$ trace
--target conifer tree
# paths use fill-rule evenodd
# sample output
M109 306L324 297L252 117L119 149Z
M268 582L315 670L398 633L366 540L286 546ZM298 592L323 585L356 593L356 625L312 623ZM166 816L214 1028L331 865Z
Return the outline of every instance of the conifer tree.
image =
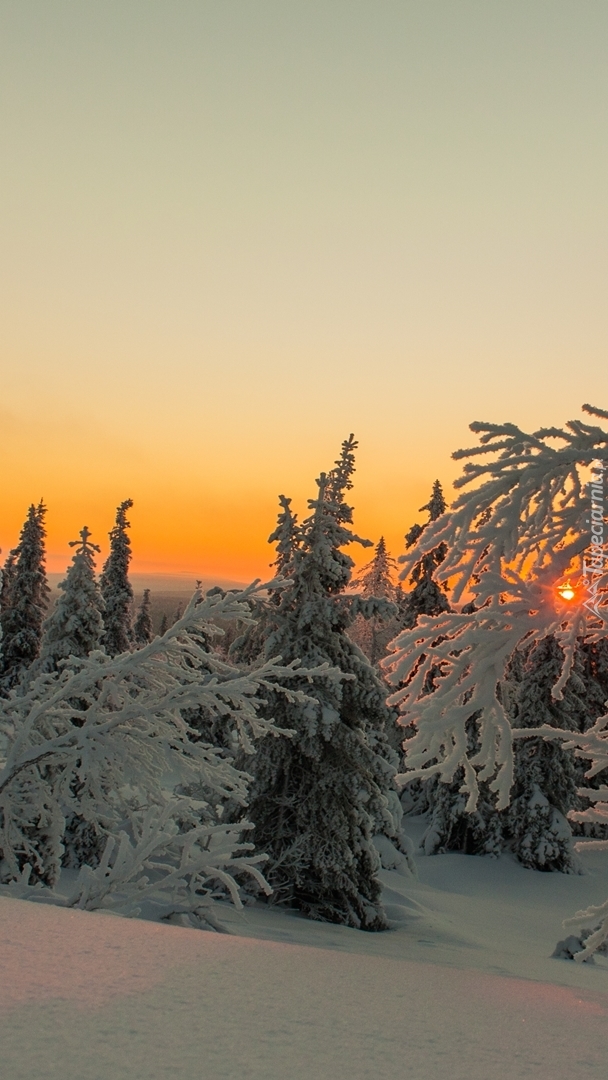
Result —
M369 544L352 533L352 509L344 499L351 486L356 444L352 435L344 444L336 468L318 478L318 497L308 503L312 514L295 530L287 499L281 499L282 517L272 539L281 542L288 527L292 537L274 564L289 583L268 606L264 627L266 656L280 654L285 662L300 659L308 668L328 663L342 675L338 682L330 668L327 679L319 677L305 686L311 701L304 705L269 695L267 709L280 725L295 732L290 740L264 739L256 757L250 816L255 825L255 844L270 855L269 872L276 898L288 900L310 917L369 930L385 929L387 923L381 904L377 854L371 837L382 830L396 837L397 827L389 809L394 770L384 730L389 715L382 684L362 652L344 632L358 610L356 600L343 596L351 578L353 561L341 548L354 542Z
M19 545L8 557L7 577L3 600L4 608L2 612L2 670L4 687L9 688L17 683L23 672L32 664L39 654L42 634L42 627L50 592L47 582L45 563L45 530L44 523L46 508L41 501L37 506L31 505L21 533Z
M557 743L540 739L525 739L514 747L514 784L508 809L502 813L505 837L512 851L525 866L545 871L577 872L578 863L573 851L572 832L565 815L577 806L576 792L579 781L574 757ZM561 700L551 698L551 691L563 666L564 654L553 634L539 642L523 657L523 667L512 713L512 722L521 728L547 725L573 731L584 731L586 712L584 697L585 685L581 677L581 663L577 654Z
M413 777L436 775L450 783L459 769L468 812L475 812L483 784L489 781L499 811L508 809L516 766L512 747L521 740L549 738L592 762L585 775L591 780L607 767L605 717L599 717L591 729L581 733L563 721L581 713L580 649L606 638L604 617L605 554L588 529L590 508L601 520L607 433L598 426L574 419L563 428L543 428L530 434L511 424L474 423L471 428L480 435L480 446L456 452L454 458L471 458L455 487L470 487L428 531L405 561L409 567L443 541L448 549L437 576L452 583L450 599L454 608L464 598L465 606L428 618L393 642L393 656L385 666L397 690L390 700L401 707L415 730L405 759ZM530 685L520 699L529 706L529 721L512 728L510 703L504 692L514 655L554 637L558 650L550 642L530 660ZM579 790L579 795L598 805L569 815L581 824L608 819L603 805L605 789ZM561 722L532 723L532 712L540 712L551 702L573 706ZM563 863L563 853L545 828L544 855ZM466 723L474 710L478 736L473 747L466 740ZM538 850L538 834L529 827L521 850ZM550 667L554 677L548 703L540 689ZM427 691L428 674L438 666L442 677ZM572 591L562 586L581 569L582 574ZM608 412L584 405L583 411L607 419ZM547 810L548 799L544 794L532 808ZM567 776L562 774L559 785L568 793ZM534 773L534 761L526 761L525 772ZM608 844L592 840L595 851ZM554 824L547 812L544 826ZM591 466L591 481L583 474ZM589 909L584 918L599 913Z
M136 645L142 646L150 642L153 636L152 623L150 611L150 589L145 589L139 611L133 629L133 636Z
M434 577L435 571L445 558L447 549L445 543L441 543L436 547L422 555L412 568L409 583L414 586L412 590L404 595L402 625L408 628L415 626L419 615L435 615L450 609L444 590L436 581ZM438 519L445 512L446 506L440 481L435 480L429 502L420 508L420 512L428 511L429 516L427 522L422 525L414 524L405 537L406 550L414 546L430 524Z
M226 820L222 810L230 802L246 807L250 777L227 760L222 749L199 738L184 720L184 713L200 704L236 730L244 753L253 753L255 740L270 732L279 739L286 734L258 714L269 687L304 702L304 695L291 687L296 665L283 666L276 658L246 674L198 647L200 633L214 637L218 623L247 616L247 602L256 586L236 595L203 597L198 589L178 625L141 649L110 658L101 649L54 672L33 677L20 694L0 702L0 736L4 752L0 768L0 884L14 889L13 895L50 901L71 908L109 908L131 916L140 912L142 901L162 920L181 915L193 925L221 928L213 914L213 898L230 896L241 907L237 877L252 875L261 889L269 891L259 867L265 856L254 855L247 836L252 827L242 816L236 824ZM91 826L103 844L102 854L72 847L69 861L64 858L70 815ZM54 891L62 863L81 870L65 889ZM319 673L297 669L301 682ZM184 793L191 785L197 790L190 796Z
M461 778L457 775L451 785L439 784L436 778L428 781L414 780L402 792L402 804L408 813L424 813L431 810L431 820L421 843L427 854L437 851L452 850L452 844L459 850L477 849L485 851L487 834L487 850L495 852L494 830L485 828L488 807L482 797L478 818L474 821L467 816L463 817L465 801L460 795ZM445 592L435 580L435 572L446 556L446 545L442 543L418 559L410 571L409 583L414 588L401 594L399 623L402 628L413 628L421 615L435 615L450 609ZM435 480L429 502L421 507L419 512L428 511L428 519L423 525L415 523L405 536L406 551L413 547L431 524L445 512L446 504L440 480ZM429 673L427 689L430 691L439 672L436 668ZM469 739L474 738L474 720L469 723ZM413 730L407 727L402 730L402 737L408 738Z
M100 551L100 547L90 541L90 532L86 526L80 531L80 541L70 541L70 546L76 549L64 580L59 585L61 595L52 613L44 624L44 635L41 648L40 663L41 670L48 672L58 670L59 662L70 656L84 658L99 646L103 630L103 602L95 577L95 554Z
M16 561L18 553L17 549L13 549L7 556L4 563L1 574L0 589L0 673L3 669L3 650L2 641L5 631L5 624L7 620L7 614L10 608L12 591L16 569Z
M297 516L291 509L291 499L280 494L279 501L282 510L279 514L276 528L269 538L268 542L276 544L276 557L271 566L275 567L275 574L277 578L287 576L292 572L294 556L298 545L298 527Z
M428 824L421 841L421 847L425 854L429 855L454 851L470 855L486 855L496 857L504 850L503 817L496 808L496 801L487 783L480 783L478 801L474 812L467 812L467 798L463 790L464 771L460 766L451 782L445 783L434 776L425 781L420 790L414 780L412 796L414 813L428 812ZM479 746L477 716L473 713L466 724L467 746L472 754Z
M131 549L128 533L129 523L126 516L127 512L133 505L133 501L129 499L118 505L115 525L110 534L110 553L104 565L100 581L101 592L104 604L104 632L103 643L109 656L115 656L130 649L133 642L131 622L133 599L133 591L128 576L128 570L131 557Z
M16 572L16 563L18 555L18 549L12 549L6 557L2 571L2 581L0 585L0 622L2 618L2 614L10 608L11 602L12 589Z
M59 585L61 594L53 611L44 624L40 657L32 666L29 673L32 677L61 670L63 661L71 657L83 659L99 647L103 631L103 602L95 577L95 554L100 551L100 547L90 541L90 532L86 526L80 531L80 540L68 543L75 551L65 578ZM93 823L85 820L76 808L82 783L74 778L71 785L69 797L73 807L65 812L62 865L75 869L86 862L93 866L97 865L105 842L102 834ZM87 701L75 700L74 704L77 709L87 708Z
M384 537L381 537L375 549L374 557L362 570L359 576L352 582L353 586L359 588L364 598L381 597L397 605L397 611L402 601L402 591L394 582L392 576L396 567L396 562L387 551ZM358 616L348 634L364 652L372 664L376 665L386 654L386 646L397 632L399 625L396 613L387 617L377 615L367 618Z
M604 637L596 641L579 643L577 658L580 676L584 685L584 693L583 698L585 713L580 731L587 731L593 726L597 717L608 712L608 638ZM570 818L574 835L603 840L608 839L608 821L603 822L599 819L587 820L578 815ZM578 784L588 790L606 787L608 772L604 769L591 777L585 776L587 763L577 757L574 763L577 772Z

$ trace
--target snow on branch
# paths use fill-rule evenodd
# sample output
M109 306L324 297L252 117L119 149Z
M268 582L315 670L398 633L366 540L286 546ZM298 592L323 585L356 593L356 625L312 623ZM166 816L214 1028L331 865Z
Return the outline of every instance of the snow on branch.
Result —
M87 907L108 905L110 896L119 893L122 907L134 911L141 898L184 911L208 906L211 879L221 884L238 903L234 872L246 872L265 887L258 867L261 860L241 838L252 827L245 821L233 825L214 820L210 809L227 801L245 807L249 779L221 748L206 743L184 717L189 709L200 709L234 727L242 752L251 753L258 737L291 735L258 713L266 692L283 695L289 700L309 701L304 691L290 688L290 679L340 678L327 664L308 670L275 658L247 672L233 667L202 646L201 641L221 632L217 624L234 618L251 622L250 602L263 587L256 583L239 594L195 593L184 615L161 637L138 650L111 657L102 652L63 661L59 672L39 675L0 703L0 737L6 753L0 771L0 879L29 894L40 892L39 883L51 890L58 879L66 815L76 813L107 837L99 867L83 866L70 903ZM179 795L193 788L203 793L202 801Z
M575 419L561 428L543 429L528 435L513 424L474 423L470 428L480 436L480 446L455 452L455 459L469 459L455 487L463 490L449 509L423 531L415 545L401 559L404 580L421 557L443 543L447 554L436 570L437 579L449 583L451 612L420 618L415 627L400 634L390 645L391 654L382 663L395 692L388 702L400 707L404 722L413 726L416 735L405 742L407 771L399 777L401 784L416 776L438 775L448 783L460 765L465 770L462 790L468 794L468 810L475 809L479 780L490 780L500 809L508 805L513 773L512 732L499 689L509 660L518 647L554 634L565 655L561 674L551 693L558 700L569 677L577 642L583 637L593 641L605 633L603 621L578 603L568 607L554 589L565 573L580 573L581 559L590 542L590 502L584 471L595 463L608 461L608 432ZM472 717L477 723L478 745L469 757L465 726ZM598 581L600 592L608 582L603 570Z

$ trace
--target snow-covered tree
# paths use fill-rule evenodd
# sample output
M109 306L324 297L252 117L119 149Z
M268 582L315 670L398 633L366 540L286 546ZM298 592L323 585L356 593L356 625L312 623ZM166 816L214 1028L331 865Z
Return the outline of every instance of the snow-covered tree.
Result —
M559 702L573 669L577 647L605 636L601 604L607 582L601 536L603 527L603 469L608 457L608 433L598 426L573 419L563 429L551 428L528 434L513 425L472 424L472 430L481 433L481 446L455 453L455 458L470 458L456 487L478 484L464 494L420 536L416 548L404 558L404 577L420 558L444 542L447 554L435 573L439 580L454 582L450 598L453 611L420 618L415 629L403 632L393 643L393 655L386 664L392 684L399 687L393 697L417 731L407 745L405 778L435 774L448 783L461 767L468 811L475 811L480 782L487 780L496 794L498 810L507 807L514 778L513 739L536 737L565 738L565 733L550 725L512 728L499 691L514 651L553 636L564 656L550 695ZM478 748L470 749L466 725L473 711L478 715ZM429 694L427 679L432 667L442 672ZM608 419L608 413L584 405L585 412ZM573 588L566 587L566 576L577 577ZM467 612L455 607L464 600Z
M351 583L351 588L356 588L365 599L381 597L396 605L397 609L394 613L384 617L377 615L366 618L359 614L349 630L349 635L363 651L374 666L385 656L387 643L394 637L399 627L397 617L401 594L401 590L392 579L396 569L396 562L387 550L385 540L381 537L376 547L373 559L363 567L361 572Z
M144 589L142 600L133 628L133 636L135 644L139 647L148 643L152 640L153 633L152 622L150 611L150 589Z
M559 943L553 955L571 958L578 962L590 960L598 952L606 954L608 950L608 900L601 904L577 912L563 923L566 929L578 930L578 937L574 934ZM592 782L599 777L608 775L608 714L599 717L592 728L581 734L560 733L564 750L573 749L576 756L589 764L584 776ZM579 788L578 795L588 803L586 809L570 812L568 816L572 822L608 828L608 786L604 784ZM587 850L608 851L608 839L587 839L575 841L575 851L580 852ZM537 731L546 738L558 738L551 726L545 725Z
M275 567L275 575L279 580L292 572L294 557L298 546L299 530L297 516L291 509L291 499L280 494L279 499L281 510L279 514L276 528L269 538L268 542L276 544L276 557L271 566ZM275 592L275 599L278 598Z
M0 576L0 673L3 669L2 652L2 644L3 628L6 615L11 605L11 596L13 583L16 570L17 549L13 549L6 557Z
M393 783L396 759L388 746L384 729L390 716L384 702L385 690L366 657L345 633L349 624L366 605L372 615L384 602L343 595L351 579L353 561L342 549L355 541L368 545L351 531L352 509L344 499L351 486L356 442L350 436L334 469L318 478L318 497L309 502L310 516L299 526L288 546L288 560L279 552L278 568L283 584L276 601L268 604L264 623L265 655L281 655L284 661L301 660L308 668L327 663L343 674L340 683L319 677L305 686L311 700L305 703L269 696L267 710L282 726L294 730L292 741L264 739L257 752L250 810L257 845L270 854L268 875L278 898L289 901L311 918L342 923L368 931L387 927L380 897L379 861L372 837L381 833L395 860L405 862L399 830L400 807ZM280 524L271 539L280 542ZM281 499L283 516L289 501Z
M70 541L70 546L76 549L64 580L59 585L61 594L53 611L45 623L40 655L40 669L47 672L57 670L60 662L71 656L85 657L99 646L103 630L103 602L95 577L95 553L99 553L100 547L90 541L90 532L86 526L80 531L80 541Z
M414 627L420 615L434 615L449 609L449 604L444 590L435 578L435 572L445 558L447 550L443 540L436 547L424 552L413 564L410 569L409 584L414 587L403 595L401 623L403 627ZM437 479L434 483L429 502L420 508L420 512L428 511L429 517L423 525L414 524L405 537L406 549L413 548L429 526L444 514L446 505L441 484Z
M21 533L18 547L9 555L5 569L6 579L2 615L2 680L5 688L15 685L23 673L39 655L43 624L50 592L47 582L45 566L45 525L46 508L41 501L38 506L31 505Z
M487 781L481 782L475 812L466 812L467 796L462 790L463 769L459 766L451 783L441 782L436 775L426 782L429 798L429 825L421 842L426 854L455 850L470 854L498 855L504 850L509 849L525 867L546 871L579 872L579 863L573 849L572 831L565 816L578 804L576 790L580 775L572 756L556 744L530 738L514 744L514 780L508 809L496 810L496 799ZM568 730L582 731L585 726L585 690L577 654L561 700L555 701L550 694L561 669L564 654L552 635L521 651L516 651L507 666L505 680L500 686L500 697L511 723L520 727L535 727L545 723ZM469 756L479 749L475 718L467 723Z
M573 849L571 829L566 819L567 815L577 804L578 779L575 759L557 743L532 738L516 741L514 748L514 779L509 807L501 814L505 841L524 866L540 870L578 871L578 862ZM561 700L552 699L551 691L559 676L563 662L563 652L552 634L539 641L516 658L521 667L513 698L513 709L509 714L512 723L520 728L546 725L581 732L585 726L585 686L582 678L578 651ZM517 665L512 660L511 669Z
M2 614L10 608L11 602L12 588L16 572L16 565L18 554L18 549L13 549L8 554L5 560L2 570L2 581L0 587L0 624L2 621Z
M109 534L110 540L110 553L104 565L100 581L101 592L104 604L104 631L103 643L108 654L113 657L131 648L133 637L131 626L133 599L133 591L128 576L128 571L131 558L131 547L127 530L130 525L126 515L134 502L129 499L121 503L117 509L115 526Z
M458 767L451 782L441 782L435 774L422 782L418 777L405 789L404 796L408 795L408 787L412 789L411 803L404 799L403 803L407 812L427 813L428 823L421 840L421 848L426 855L455 851L470 855L498 856L504 850L503 827L503 815L497 811L495 797L486 783L480 783L476 805L474 811L467 811L467 798L462 789L463 769ZM479 748L477 715L472 713L466 724L467 746L470 753Z
M426 854L454 850L470 853L497 853L497 826L492 796L482 789L474 821L464 810L464 802L460 793L460 776L458 772L451 784L438 785L436 777L413 781L402 793L402 804L407 813L430 813L429 822L421 844ZM442 543L418 559L411 568L408 583L412 589L398 593L399 609L399 627L413 628L421 615L434 615L450 609L445 590L435 579L435 571L445 557L447 547ZM428 520L422 524L414 523L405 536L406 551L411 549L429 526L445 512L446 505L440 480L435 480L429 501L418 512L428 512ZM471 719L468 723L468 739L475 739L475 722ZM432 687L437 671L431 668L427 676L428 690ZM412 728L406 727L401 738L411 736Z
M584 732L592 728L598 716L603 714L608 707L608 635L597 641L589 641L580 644L576 654L577 671L584 685L584 693L582 697L585 713L579 729ZM600 820L575 822L570 818L574 834L599 839L608 839L608 823ZM591 778L583 779L585 768L584 762L579 758L576 763L578 783L587 787L602 786L606 780L600 773Z
M90 541L90 533L86 525L80 532L80 541L71 541L69 546L76 549L64 580L59 584L60 596L51 614L44 624L40 657L29 669L28 678L34 678L41 672L55 672L71 657L83 659L99 647L103 629L103 603L95 577L95 555L101 549ZM105 839L92 822L88 821L74 808L81 785L76 781L71 789L70 808L65 814L63 866L77 867L85 860L95 865L101 855ZM79 708L86 707L86 700L73 703Z
M112 658L98 651L55 672L41 675L0 704L0 732L7 749L0 777L0 874L9 892L85 908L106 907L136 915L143 902L160 917L189 916L195 925L216 922L210 904L214 896L225 891L239 904L235 875L252 875L263 889L269 889L258 869L265 856L252 854L252 844L243 838L253 827L248 821L223 822L221 808L227 800L246 806L248 775L226 759L221 750L200 739L183 717L188 708L203 706L235 726L244 753L252 753L254 740L263 735L272 740L281 733L273 720L260 716L260 704L269 694L305 705L306 693L289 683L336 676L325 669L299 673L298 666L273 659L246 674L202 651L195 638L200 632L217 633L217 621L249 617L248 604L255 587L237 596L194 596L181 620L160 637L140 649ZM71 808L104 832L106 844L99 866L83 865L69 896L51 891L59 875L66 816Z

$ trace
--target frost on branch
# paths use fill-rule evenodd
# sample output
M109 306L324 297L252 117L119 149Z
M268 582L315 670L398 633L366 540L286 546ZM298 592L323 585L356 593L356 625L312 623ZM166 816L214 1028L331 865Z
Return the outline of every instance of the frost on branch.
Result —
M248 603L257 590L254 586L240 594L202 596L196 592L182 618L164 635L140 649L111 658L102 652L63 661L59 672L44 674L0 703L0 730L6 754L0 777L0 839L2 880L14 890L84 907L113 906L132 914L143 899L163 914L206 911L217 888L227 890L238 904L235 872L247 873L264 886L258 867L261 860L242 836L252 827L244 821L228 825L221 821L223 803L246 806L249 777L219 748L204 741L183 717L188 710L202 708L233 727L243 753L252 753L255 738L283 734L271 719L263 718L258 711L267 693L304 703L306 694L287 685L296 674L301 682L318 674L274 659L245 674L201 648L196 636L218 633L217 621L249 618ZM99 867L83 866L68 901L51 891L58 880L66 818L76 812L107 838Z
M564 921L564 928L579 930L579 938L572 935L564 942L559 943L554 955L563 957L567 955L578 962L590 960L596 952L608 953L608 900L604 904L579 911L572 917ZM591 780L608 768L608 714L599 718L591 729L584 733L570 734L569 740L563 732L564 749L573 749L576 756L590 762L584 778ZM580 811L571 811L568 816L571 820L582 823L608 825L608 786L582 787L577 794L589 801L589 807ZM578 851L608 851L608 840L577 840L574 848ZM547 739L555 736L548 728L539 728L539 732Z
M395 690L388 702L398 705L407 723L414 725L417 733L406 744L408 771L400 777L402 784L413 777L437 774L447 783L461 766L468 811L475 810L480 781L489 780L500 810L508 805L513 776L512 734L501 691L506 665L517 647L553 635L563 651L563 666L551 694L558 700L571 672L576 646L580 640L595 640L604 633L602 620L578 603L570 607L556 599L555 585L567 574L580 574L581 558L590 545L589 494L585 487L585 469L608 458L608 433L598 427L574 419L562 429L544 429L529 435L513 425L472 424L471 429L480 435L480 446L455 453L455 459L469 459L455 487L465 489L449 510L426 528L411 551L402 557L404 579L425 554L445 543L447 554L436 571L436 578L451 585L450 605L457 610L420 618L416 626L398 636L391 645L392 655L382 663ZM472 755L467 750L467 720L478 715L478 746ZM606 586L606 574L597 573L597 588Z

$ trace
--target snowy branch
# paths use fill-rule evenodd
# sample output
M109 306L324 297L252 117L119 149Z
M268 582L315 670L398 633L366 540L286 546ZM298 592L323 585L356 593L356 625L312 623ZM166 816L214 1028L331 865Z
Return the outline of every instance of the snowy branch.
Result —
M40 675L0 703L0 730L7 749L0 775L0 846L2 850L2 879L29 890L36 881L52 887L58 877L66 815L72 811L102 830L107 839L99 867L83 867L71 902L84 906L107 906L109 896L119 892L122 906L163 894L166 903L204 906L210 894L209 880L221 882L235 900L239 898L234 873L245 871L265 886L258 867L261 859L247 854L251 847L240 838L251 826L202 821L216 804L246 805L249 779L220 748L207 743L183 716L196 707L234 727L242 752L251 753L258 737L291 735L258 713L268 692L305 704L309 699L303 690L290 688L289 681L334 676L327 664L311 669L275 658L246 673L228 664L201 646L202 637L219 633L217 622L236 618L251 620L249 602L262 586L255 585L239 594L194 594L184 615L161 637L138 650L111 658L102 652L62 662L60 672ZM204 793L203 800L179 798L179 793L192 788Z

